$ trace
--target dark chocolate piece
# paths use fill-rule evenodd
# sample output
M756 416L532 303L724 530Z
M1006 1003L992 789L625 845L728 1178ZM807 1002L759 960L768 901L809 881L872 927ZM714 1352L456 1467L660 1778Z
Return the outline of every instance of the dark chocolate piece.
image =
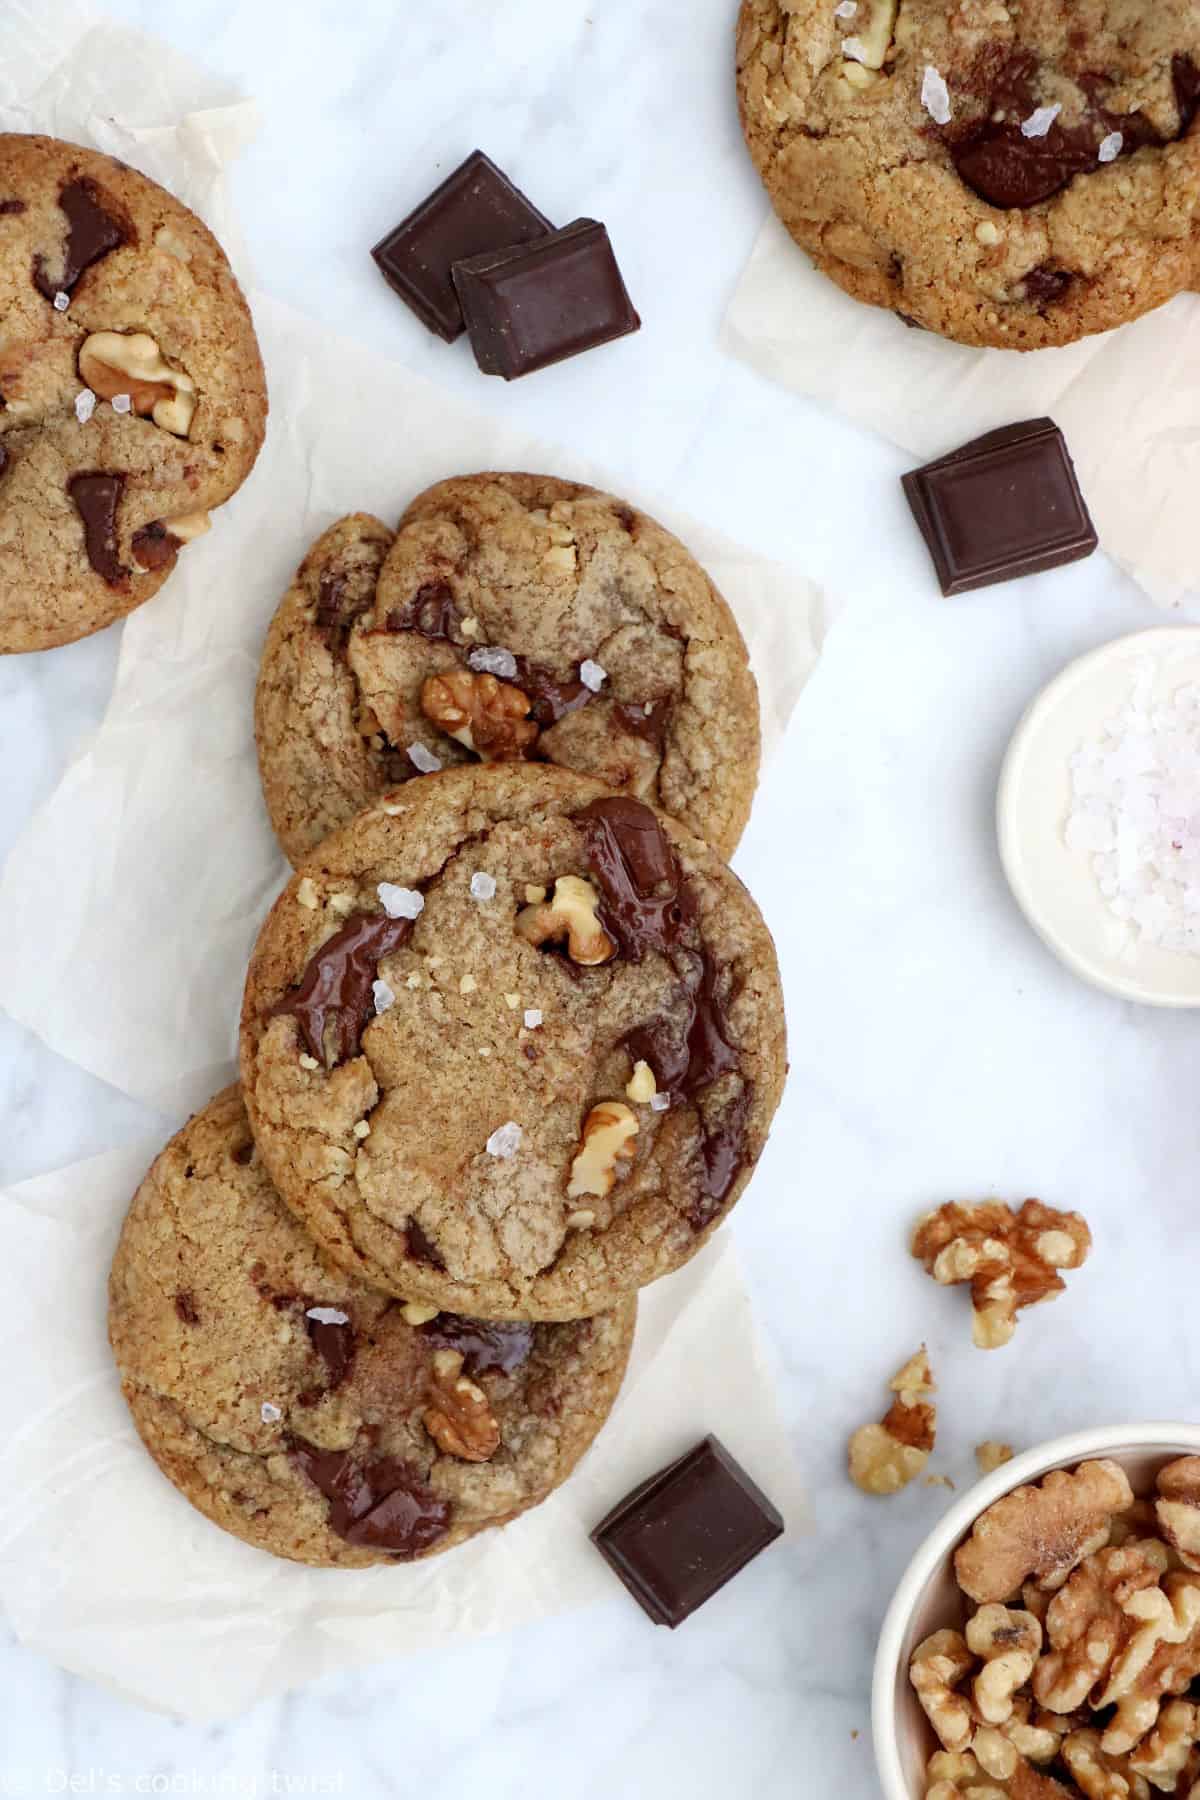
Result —
M0 216L16 215L23 214L27 209L26 202L17 198L8 198L0 201Z
M329 1527L349 1543L389 1552L401 1559L411 1559L437 1542L449 1528L452 1507L427 1486L416 1468L398 1459L356 1460L352 1451L325 1451L296 1438L291 1451L300 1468L329 1502Z
M412 931L412 920L377 914L356 914L316 952L299 984L271 1009L266 1016L293 1015L309 1053L326 1066L326 1033L329 1028L332 1056L329 1068L357 1054L363 1030L374 1015L373 988L380 960L406 942Z
M441 1313L418 1329L437 1347L455 1351L463 1355L466 1374L472 1378L491 1371L511 1375L526 1362L533 1346L534 1326L523 1322L498 1322L479 1320L448 1313Z
M462 310L452 277L452 265L461 259L529 242L552 231L551 224L484 153L476 149L419 207L375 245L371 253L385 279L428 329L449 342L459 337L464 327Z
M154 521L134 533L131 546L135 562L142 571L156 571L173 562L182 546L182 541L169 532L164 522Z
M394 610L386 616L386 629L390 632L414 632L432 641L456 642L461 621L452 590L445 581L434 581L419 588L413 598L404 608Z
M86 553L92 568L113 589L125 589L129 572L120 561L117 549L116 515L124 484L124 475L103 473L80 473L68 479L67 490L83 524Z
M416 1220L410 1219L405 1227L406 1253L411 1259L424 1263L438 1270L445 1271L446 1265L441 1253Z
M46 259L39 254L35 259L32 279L39 293L51 303L59 291L70 294L85 269L126 241L126 232L122 224L105 210L97 184L89 178L83 177L65 185L60 192L59 203L67 218L68 228L61 277L52 280L46 271Z
M561 718L587 704L596 696L578 677L559 678L547 667L522 656L516 656L516 684L530 701L529 715L540 728L546 729L558 722Z
M308 1315L311 1308L306 1307L305 1321L309 1337L314 1349L327 1366L330 1389L338 1387L346 1378L354 1361L356 1342L355 1332L351 1323L315 1319Z
M639 329L641 321L627 294L605 227L594 220L581 219L526 246L506 249L455 263L454 279L478 365L483 372L513 380Z
M663 697L655 701L638 703L618 702L613 707L614 717L622 729L631 734L654 744L661 750L664 742L672 706L670 697Z
M683 888L681 869L654 812L640 801L622 796L608 796L592 802L578 814L585 833L589 866L603 894L599 920L626 958L639 963L647 950L665 951L676 943L691 917L691 905Z
M199 1321L199 1315L196 1307L194 1295L189 1291L181 1291L176 1293L174 1302L176 1314L182 1322L188 1325L196 1325Z
M952 595L1068 564L1091 554L1099 544L1062 433L1049 418L1002 427L901 478L906 496L933 559L943 594Z
M676 1628L732 1579L749 1562L783 1534L785 1524L776 1508L715 1438L709 1435L695 1448L631 1492L590 1534L592 1542L653 1622Z

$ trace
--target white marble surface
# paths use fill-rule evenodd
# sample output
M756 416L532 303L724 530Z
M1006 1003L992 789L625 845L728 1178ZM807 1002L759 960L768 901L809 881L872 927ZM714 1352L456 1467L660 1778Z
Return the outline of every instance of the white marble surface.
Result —
M0 1792L261 1792L542 1796L876 1795L866 1705L873 1642L893 1581L948 1496L922 1486L887 1504L857 1496L841 1474L846 1431L879 1410L884 1380L923 1337L941 1376L942 1450L935 1465L966 1481L974 1442L992 1434L1026 1445L1068 1428L1123 1417L1194 1416L1200 1395L1193 1261L1200 1041L1194 1016L1136 1010L1081 987L1033 940L1004 891L991 829L994 783L1007 736L1031 693L1072 654L1156 617L1106 560L946 604L938 598L899 492L897 453L765 384L715 349L718 320L764 209L739 141L729 79L733 0L359 0L351 7L324 0L112 0L111 12L165 36L262 100L265 128L235 174L235 190L261 282L299 307L556 438L582 440L598 461L806 569L846 601L737 860L777 932L791 1012L792 1081L770 1148L736 1224L795 1445L813 1493L816 1535L777 1549L676 1635L650 1628L620 1591L597 1613L325 1684L211 1729L154 1717L10 1644L0 1645ZM476 375L467 352L428 340L373 274L367 246L478 141L558 220L588 212L607 220L646 327L638 339L507 389ZM1064 1302L1025 1318L1013 1347L989 1359L971 1350L963 1297L935 1290L905 1257L905 1227L923 1205L992 1192L1082 1207L1094 1225L1098 1250ZM111 633L64 651L0 663L0 855L104 708L117 644ZM0 1181L44 1170L166 1124L64 1064L0 1016ZM404 494L404 420L396 420L397 498ZM719 1346L698 1381L721 1380Z

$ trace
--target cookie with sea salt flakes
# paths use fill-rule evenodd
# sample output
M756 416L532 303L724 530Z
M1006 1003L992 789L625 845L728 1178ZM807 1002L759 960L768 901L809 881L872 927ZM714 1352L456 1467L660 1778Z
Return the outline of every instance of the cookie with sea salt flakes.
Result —
M134 1197L115 1255L110 1280L110 1334L124 1392L139 1432L158 1466L191 1502L222 1528L275 1555L319 1566L352 1567L435 1555L538 1504L568 1476L607 1418L622 1379L636 1319L633 1299L595 1318L561 1325L497 1324L407 1305L371 1289L326 1260L283 1206L256 1155L240 1093L231 1086L192 1119L159 1156Z
M780 219L817 266L852 295L963 343L1025 350L1064 343L1126 323L1200 281L1200 9L1190 0L1127 5L1123 0L1022 0L1021 6L926 0L742 0L737 47L738 94L746 139Z
M285 853L295 862L389 786L446 767L482 761L545 761L579 771L660 806L725 855L732 853L748 816L760 759L757 691L737 623L709 577L679 541L639 510L596 490L546 476L489 473L443 481L413 500L394 533L378 520L358 513L335 523L309 550L269 629L257 690L256 733L266 805Z
M690 1259L741 1195L762 1150L785 1078L785 1028L772 940L748 892L708 848L652 807L565 770L502 765L462 768L394 790L306 858L265 921L249 967L240 1032L243 1085L258 1148L282 1196L329 1254L365 1279L396 1294L484 1317L559 1319L591 1314Z
M210 513L233 495L250 472L263 440L267 407L264 373L249 310L220 245L187 207L145 176L98 152L43 136L0 134L0 653L34 650L70 642L102 628L152 597L169 577L183 548L208 527Z

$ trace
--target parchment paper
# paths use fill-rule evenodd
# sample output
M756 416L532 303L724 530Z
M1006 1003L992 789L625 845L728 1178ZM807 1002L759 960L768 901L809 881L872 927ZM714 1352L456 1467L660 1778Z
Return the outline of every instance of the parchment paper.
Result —
M121 1400L105 1339L105 1276L121 1216L158 1143L121 1150L0 1192L10 1300L0 1318L10 1432L0 1452L0 1597L22 1641L142 1701L200 1719L218 1718L325 1671L481 1634L600 1599L631 1606L586 1540L586 1530L635 1482L713 1429L770 1493L793 1530L804 1522L802 1489L780 1426L727 1233L643 1299L630 1375L600 1443L562 1491L529 1516L425 1565L351 1573L303 1570L248 1548L207 1523L161 1477L140 1446ZM14 848L0 884L0 1002L57 1050L129 1092L174 1109L201 1104L227 1077L244 964L260 918L284 872L258 794L250 705L260 644L269 616L310 540L341 512L358 507L395 518L418 488L443 475L487 466L544 469L622 489L620 479L461 408L435 389L258 295L251 296L272 390L269 442L252 480L187 554L162 595L127 621L113 699L104 725ZM0 25L0 128L40 129L100 144L172 186L231 242L222 168L253 128L253 109L233 103L168 51L61 3L9 6ZM776 742L819 651L822 599L812 585L684 520L651 496L631 495L681 532L735 606L759 675L766 747Z
M811 583L683 517L653 495L629 493L621 479L491 418L474 416L437 388L256 292L251 299L268 375L272 407L266 447L246 487L214 516L213 531L187 549L161 595L127 620L112 701L102 728L16 843L0 880L0 1004L56 1050L127 1093L171 1110L199 1106L228 1078L242 979L257 927L285 872L261 803L252 735L252 698L258 655L269 618L313 538L338 516L360 508L394 521L418 490L444 476L486 468L531 469L595 482L643 505L677 532L707 567L737 614L758 677L766 754L777 741L817 656L823 625L822 595ZM45 129L118 142L126 159L147 168L201 211L225 220L219 167L243 142L253 115L235 105L184 116L176 126L133 130L90 111L96 43L116 75L101 82L109 110L121 118L127 76L140 96L136 118L146 117L145 83L157 93L156 118L187 106L184 64L161 92L153 87L160 51L124 31L118 60L109 62L111 30L98 26L17 113Z
M800 1484L759 1358L730 1234L721 1234L693 1262L643 1296L629 1377L601 1437L566 1485L531 1514L426 1563L344 1572L304 1569L248 1547L203 1519L163 1478L142 1447L123 1402L105 1336L105 1275L126 1205L158 1145L143 1143L3 1190L6 1303L0 1311L0 1355L5 1367L6 1442L0 1452L0 1598L22 1642L146 1704L199 1720L221 1718L322 1673L482 1635L603 1600L634 1608L587 1538L587 1532L634 1483L713 1430L766 1489L793 1530L807 1523ZM719 1345L719 1379L697 1381L697 1369L714 1366Z
M764 226L725 316L723 345L777 382L830 405L925 460L1001 424L1050 413L1065 433L1103 547L1160 606L1200 597L1194 514L1200 479L1200 298L1188 293L1131 325L1063 348L1031 352L971 349L907 327L892 314L854 301L817 271L773 215Z

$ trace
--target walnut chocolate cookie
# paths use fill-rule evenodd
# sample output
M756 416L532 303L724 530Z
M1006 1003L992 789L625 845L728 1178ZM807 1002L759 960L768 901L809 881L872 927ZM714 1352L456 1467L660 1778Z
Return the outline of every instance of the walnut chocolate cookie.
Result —
M565 1324L496 1324L405 1304L375 1291L326 1260L281 1203L256 1155L239 1089L232 1086L189 1122L157 1159L132 1201L110 1277L110 1335L124 1391L140 1435L161 1469L186 1497L220 1527L277 1555L315 1565L350 1567L436 1554L537 1504L565 1479L603 1425L622 1380L634 1329L634 1299L592 1319Z
M743 0L738 37L738 86L745 136L779 217L820 268L853 295L966 344L1025 349L1064 344L1127 322L1195 284L1200 276L1200 135L1192 128L1200 105L1200 11L1192 0L1020 0L760 0Z
M748 893L708 848L648 805L562 769L498 765L460 769L394 790L306 859L267 917L251 962L242 1013L241 1058L246 1101L261 1155L281 1194L325 1249L349 1270L402 1297L491 1318L572 1318L596 1311L688 1260L737 1200L761 1152L785 1077L784 1018L773 943Z
M46 137L0 134L0 653L47 648L94 632L148 600L169 576L182 547L208 527L210 511L230 498L248 475L263 441L267 402L262 364L247 305L218 242L184 205L143 175L100 153Z
M759 760L757 694L738 627L712 582L677 539L635 508L595 490L540 475L482 474L440 482L412 502L395 533L375 518L356 514L335 524L310 549L269 630L257 690L256 731L266 804L284 850L295 862L385 789L421 774L466 762L538 760L574 769L660 806L725 855L731 854L748 816Z

